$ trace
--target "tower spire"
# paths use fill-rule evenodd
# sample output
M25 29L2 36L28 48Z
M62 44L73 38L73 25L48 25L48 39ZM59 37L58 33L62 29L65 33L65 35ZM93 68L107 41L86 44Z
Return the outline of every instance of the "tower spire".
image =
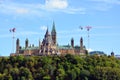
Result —
M29 44L28 38L26 38L25 43L25 48L28 48L28 44Z
M75 39L71 38L71 45L74 49L74 40Z
M54 46L55 44L56 46L56 34L55 23L53 21L53 24L51 34Z
M83 38L81 36L80 43L80 49L83 49Z
M54 21L53 23L52 32L56 32L55 25Z
M47 37L49 33L48 26L46 32L45 37Z
M20 42L18 37L17 39L16 42L16 53L19 53Z

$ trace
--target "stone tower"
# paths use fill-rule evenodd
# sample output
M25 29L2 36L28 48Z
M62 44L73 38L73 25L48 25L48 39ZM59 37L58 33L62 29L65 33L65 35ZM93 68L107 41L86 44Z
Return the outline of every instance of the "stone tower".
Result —
M19 38L17 38L16 43L16 53L19 53L20 43Z
M71 45L74 49L74 39L72 37L71 41Z
M25 41L25 48L29 48L28 47L29 42L27 38Z
M80 50L83 50L83 38L81 36L80 43Z
M47 28L46 33L42 42L42 49L41 53L44 55L50 55L51 52L50 51L53 44L52 38Z
M53 45L56 45L56 34L55 23L53 21L53 25L51 33L52 38L53 42Z

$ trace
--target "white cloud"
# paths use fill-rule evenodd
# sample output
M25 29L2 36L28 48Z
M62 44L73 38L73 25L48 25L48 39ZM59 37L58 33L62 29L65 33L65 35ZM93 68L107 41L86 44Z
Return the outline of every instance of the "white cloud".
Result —
M111 4L120 4L120 0L90 0L92 1L104 3Z
M15 37L20 36L25 36L38 35L42 33L31 31L20 31L22 32L17 32L13 35L15 35ZM11 37L12 39L12 34L2 34L1 33L0 38L7 38Z
M2 3L0 6L0 12L2 12L8 14L25 14L29 13L29 10L25 7L19 6L19 4L15 3L17 4L11 3L10 3L8 7L8 3Z
M45 5L44 6L47 11L60 12L62 12L70 14L77 14L75 13L81 14L85 14L85 8L79 7L81 8L76 8L70 7L70 6L67 0L46 0Z
M81 14L85 14L86 13L86 9L84 8L69 8L63 11L63 12L71 14L77 14L75 13Z
M46 0L45 3L45 7L48 9L66 9L68 7L68 3L67 0Z
M114 5L120 5L120 0L88 0L94 3L94 5L92 5L92 7L94 10L103 11L107 11L114 7Z
M29 13L29 10L24 8L18 8L20 9L16 9L16 13L22 14L26 14Z
M94 51L94 50L90 48L86 50L88 50L88 52Z
M48 30L47 29L47 26L41 26L40 29L44 31Z
M97 4L94 8L96 10L103 11L107 11L111 9L113 7L111 5L102 3L101 4Z
M26 16L32 15L41 17L47 15L48 15L48 13L50 14L58 12L61 12L69 14L77 14L75 13L79 14L83 14L85 11L85 9L83 8L73 8L69 5L67 0L46 0L44 4L36 3L17 3L13 1L3 1L0 5L0 13L2 13L12 15L16 15L14 16L19 15L17 16L21 15L24 16L28 15Z
M27 36L30 35L36 35L40 34L40 33L32 31L24 31L16 33L16 36L22 35L26 36L25 35Z

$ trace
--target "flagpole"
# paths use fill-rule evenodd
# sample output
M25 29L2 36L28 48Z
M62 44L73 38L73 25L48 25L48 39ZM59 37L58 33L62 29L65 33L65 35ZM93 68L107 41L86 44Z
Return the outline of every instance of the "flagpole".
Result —
M89 53L90 45L90 33L89 32L92 27L91 26L87 26L86 29L87 29L88 41L88 51Z
M13 54L14 52L14 37L15 39L14 35L14 31L13 34Z
M14 53L14 44L15 34L14 34L16 29L14 28L13 28L9 30L11 31L9 32L12 32L12 53Z

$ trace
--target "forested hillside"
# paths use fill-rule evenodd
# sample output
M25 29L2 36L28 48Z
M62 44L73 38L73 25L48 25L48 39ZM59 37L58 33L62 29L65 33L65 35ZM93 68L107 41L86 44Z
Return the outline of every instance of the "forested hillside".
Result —
M22 56L18 56L14 57L15 56L7 57L1 57L0 60L0 80L120 80L120 60L117 59L113 57L103 56L100 57L96 55L90 56L84 56L70 55L68 54L64 56L30 56L26 57Z

